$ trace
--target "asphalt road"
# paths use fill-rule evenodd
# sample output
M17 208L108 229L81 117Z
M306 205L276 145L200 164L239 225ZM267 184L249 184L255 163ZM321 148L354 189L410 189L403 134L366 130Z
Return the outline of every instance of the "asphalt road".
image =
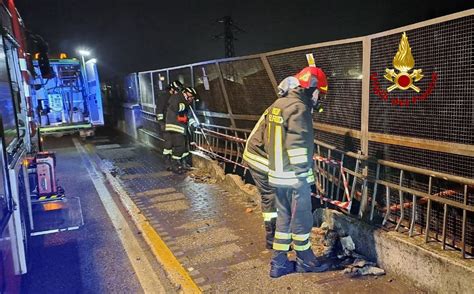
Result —
M120 237L117 229L112 222L101 200L80 154L74 145L72 136L67 136L60 138L45 138L45 149L55 151L57 156L57 173L60 185L65 189L67 197L80 197L85 225L78 230L32 237L31 241L30 268L29 273L22 278L22 293L143 293L143 289L139 279L130 259L139 257L129 256ZM166 292L176 292L166 279L162 271L153 256L149 253L145 243L140 238L132 223L128 224L155 272L164 282Z

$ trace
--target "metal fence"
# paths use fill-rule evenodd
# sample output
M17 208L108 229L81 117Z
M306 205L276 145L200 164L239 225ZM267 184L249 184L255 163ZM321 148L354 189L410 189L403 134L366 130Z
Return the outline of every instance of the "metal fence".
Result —
M246 130L251 129L260 115L276 98L276 87L278 82L308 65L306 54L312 54L317 65L328 75L329 91L323 106L325 111L314 116L315 137L317 149L315 169L318 173L318 196L331 205L352 203L348 210L366 219L402 231L405 227L409 235L423 234L427 240L439 240L444 245L461 249L463 254L473 254L474 238L474 94L472 55L473 49L474 9L369 36L293 48L244 57L209 61L187 65L138 73L139 94L145 121L143 131L160 138L160 129L154 117L156 106L162 99L167 99L166 86L170 80L178 80L197 89L202 101L195 106L199 118L211 131L228 135L245 139ZM213 148L223 161L232 160L237 167L242 166L239 143L211 132L209 136L214 142L204 142L198 137L198 145L205 149ZM408 45L415 61L393 58L407 55ZM403 32L409 41L404 41Z

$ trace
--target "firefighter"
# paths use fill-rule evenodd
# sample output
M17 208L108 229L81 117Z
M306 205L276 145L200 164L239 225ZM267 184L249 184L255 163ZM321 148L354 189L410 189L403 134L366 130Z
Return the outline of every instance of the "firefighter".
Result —
M279 98L268 108L268 112L265 117L266 130L264 135L265 149L268 154L268 181L270 185L276 188L276 197L277 219L273 247L274 251L271 263L270 276L274 278L294 272L319 272L327 270L328 266L319 262L312 250L309 238L313 222L311 210L311 186L314 182L313 167L314 136L312 114L315 109L319 109L321 99L325 97L328 88L326 76L320 68L314 67L307 67L293 77L288 77L279 84ZM296 263L288 260L287 255L291 244L296 253Z
M195 124L194 120L189 121L188 116L188 110L189 106L197 95L195 88L187 87L181 91L170 96L166 114L165 131L168 135L168 142L166 142L168 150L171 150L171 166L169 169L176 173L181 174L183 173L183 160L188 154L186 146L186 138L188 123Z
M186 113L188 120L188 126L187 131L185 137L185 146L186 150L182 157L181 162L181 166L183 170L190 170L192 166L188 164L188 160L189 154L190 144L192 140L192 134L194 130L198 125L198 124L191 109L193 102L199 102L199 98L197 92L194 88L190 87L183 88L183 92L186 98L187 108Z
M268 156L264 147L264 136L266 128L266 117L268 113L268 108L259 119L249 136L247 140L243 155L244 160L246 161L249 168L250 173L261 196L261 206L265 229L266 248L271 249L272 248L275 230L277 214L275 206L275 188L269 185L268 180Z
M158 100L157 107L157 112L156 116L158 121L164 121L164 115L166 114L166 110L168 102L170 96L180 92L184 89L184 85L179 81L177 80L172 82L172 83L168 85L168 93L171 95L166 98L159 101Z
M164 131L165 129L164 125L165 119L164 115L167 111L168 103L171 97L176 94L181 93L184 88L183 84L177 80L172 82L172 83L168 85L168 91L170 95L165 99L160 100L157 104L157 119L160 125L160 128L163 134L164 143L163 150L163 155L165 160L165 164L168 170L171 170L172 143L168 132Z

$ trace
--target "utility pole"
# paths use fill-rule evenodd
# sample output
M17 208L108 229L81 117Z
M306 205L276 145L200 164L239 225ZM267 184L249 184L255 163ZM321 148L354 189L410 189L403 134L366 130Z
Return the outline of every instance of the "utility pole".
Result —
M234 37L234 33L240 33L245 31L235 25L231 16L224 16L224 17L217 20L218 23L223 23L224 25L224 33L215 36L215 39L224 39L225 45L225 58L234 57L235 53L234 40L238 40Z

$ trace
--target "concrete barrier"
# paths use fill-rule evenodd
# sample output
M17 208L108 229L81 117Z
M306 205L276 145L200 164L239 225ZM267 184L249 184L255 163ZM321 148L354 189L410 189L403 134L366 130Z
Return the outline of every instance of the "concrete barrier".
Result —
M388 272L396 275L403 279L411 282L416 286L434 293L474 293L474 263L470 260L460 259L459 252L441 250L441 245L436 242L425 244L423 237L411 237L395 231L386 231L380 228L376 228L353 217L334 210L326 209L319 209L314 213L315 219L315 224L327 223L330 229L334 229L342 236L347 235L351 236L356 246L356 252L366 256Z

